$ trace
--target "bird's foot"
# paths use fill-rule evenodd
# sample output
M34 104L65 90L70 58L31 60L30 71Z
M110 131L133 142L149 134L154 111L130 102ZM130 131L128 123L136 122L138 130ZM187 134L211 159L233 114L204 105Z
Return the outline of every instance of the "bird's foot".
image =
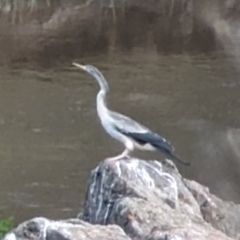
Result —
M107 158L106 157L105 161L112 162L124 159L130 159L131 158L128 154L126 155L121 155L123 154L113 157Z
M118 154L118 156L106 158L105 161L110 162L118 161L118 160L122 159L122 156L119 156Z
M126 155L122 158L130 159L132 157L130 155Z

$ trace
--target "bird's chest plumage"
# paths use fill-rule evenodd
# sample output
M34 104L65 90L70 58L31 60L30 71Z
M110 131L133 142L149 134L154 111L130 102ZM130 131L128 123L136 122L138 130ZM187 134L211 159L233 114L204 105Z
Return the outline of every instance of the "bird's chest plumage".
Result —
M107 116L103 116L99 119L101 119L101 123L107 133L113 138L123 143L124 144L126 143L127 139L125 136L118 131L117 130L114 124L114 121L110 118L112 117L105 115Z
M113 123L110 118L106 117L102 117L104 118L101 118L101 123L107 133L114 138L118 139L118 137L119 133L116 130Z

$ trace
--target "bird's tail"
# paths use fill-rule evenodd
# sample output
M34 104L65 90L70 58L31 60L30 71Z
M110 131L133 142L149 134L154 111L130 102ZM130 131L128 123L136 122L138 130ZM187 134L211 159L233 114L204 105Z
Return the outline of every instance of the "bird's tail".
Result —
M185 161L181 158L175 154L171 152L167 152L169 153L165 153L166 156L170 158L170 159L181 163L182 164L189 166L190 164L190 163Z
M190 165L190 163L183 160L178 156L175 154L174 153L174 147L165 139L159 135L152 132L141 133L129 132L124 132L124 134L130 137L142 145L150 143L154 148L158 150L166 156L173 160L177 161L185 165Z
M190 163L185 161L180 157L174 153L174 148L171 144L171 143L167 141L163 138L158 135L156 135L155 138L151 138L149 141L152 145L165 155L165 156L170 158L170 159L181 163L182 164L186 165L190 165Z

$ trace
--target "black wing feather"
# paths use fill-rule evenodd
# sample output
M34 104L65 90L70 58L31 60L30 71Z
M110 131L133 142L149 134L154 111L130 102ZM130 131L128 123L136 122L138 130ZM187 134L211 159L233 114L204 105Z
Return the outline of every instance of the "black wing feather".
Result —
M169 157L173 160L178 161L186 165L189 165L189 163L184 161L179 157L175 154L173 153L174 151L174 147L167 141L162 137L157 134L150 131L145 133L128 132L118 128L116 129L121 132L123 134L131 138L141 145L150 144L164 154Z

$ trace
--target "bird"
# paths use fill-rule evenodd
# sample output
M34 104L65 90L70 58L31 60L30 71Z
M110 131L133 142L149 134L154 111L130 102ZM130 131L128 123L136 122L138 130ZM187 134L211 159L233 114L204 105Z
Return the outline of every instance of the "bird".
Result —
M97 112L100 119L102 125L106 132L113 138L121 142L125 147L124 151L120 154L116 156L108 158L109 161L115 161L126 158L130 158L130 153L135 149L153 151L157 150L172 160L177 161L185 165L190 165L190 163L183 160L177 155L174 153L175 149L170 142L160 135L149 129L143 125L132 119L122 114L109 110L106 103L106 96L109 91L109 86L106 79L100 71L95 67L91 65L82 65L78 63L73 62L72 64L76 67L81 69L85 71L89 74L96 79L100 87L100 90L97 95L96 100Z

